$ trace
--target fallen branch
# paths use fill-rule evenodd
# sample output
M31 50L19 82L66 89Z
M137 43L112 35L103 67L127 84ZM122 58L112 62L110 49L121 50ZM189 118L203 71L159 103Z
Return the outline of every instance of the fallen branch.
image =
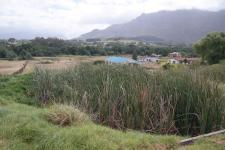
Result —
M225 130L221 130L219 131L213 132L206 134L201 135L194 137L182 140L181 140L179 144L182 145L186 145L191 144L196 140L206 137L208 137L220 134L225 134Z

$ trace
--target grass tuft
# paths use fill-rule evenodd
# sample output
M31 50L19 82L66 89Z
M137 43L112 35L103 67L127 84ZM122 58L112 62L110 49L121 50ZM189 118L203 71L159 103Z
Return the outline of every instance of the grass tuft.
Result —
M56 125L62 126L66 126L77 125L82 124L88 121L90 121L89 120L88 116L72 106L64 105L55 105L51 106L49 111L46 116L48 121Z

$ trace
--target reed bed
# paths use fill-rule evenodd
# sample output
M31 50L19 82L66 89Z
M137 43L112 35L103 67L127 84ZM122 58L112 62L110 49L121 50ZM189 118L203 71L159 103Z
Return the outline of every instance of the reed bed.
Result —
M155 71L149 72L142 68L137 66L119 65L109 65L103 64L97 65L83 64L73 68L60 71L51 71L36 68L33 77L33 90L37 99L41 104L62 103L72 104L89 114L98 123L122 130L131 129L139 130L152 133L171 134L194 135L220 129L224 127L224 110L225 106L224 91L218 86L218 82L214 82L205 76L200 75L199 71L186 69L182 69L170 71Z

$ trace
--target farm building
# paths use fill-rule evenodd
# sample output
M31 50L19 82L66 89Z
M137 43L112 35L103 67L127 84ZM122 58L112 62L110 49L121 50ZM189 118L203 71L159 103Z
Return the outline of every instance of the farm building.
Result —
M191 64L193 60L190 58L171 58L173 59L169 59L169 63L172 64Z
M161 60L157 57L150 57L146 56L146 57L139 58L139 60L137 61L142 62L150 62L157 63Z
M169 53L169 57L172 58L181 58L182 57L181 53L177 52L171 52L173 53Z
M179 60L175 59L169 59L169 63L172 64L179 64L180 63Z
M154 57L159 57L157 58L161 57L161 55L153 53L151 56Z

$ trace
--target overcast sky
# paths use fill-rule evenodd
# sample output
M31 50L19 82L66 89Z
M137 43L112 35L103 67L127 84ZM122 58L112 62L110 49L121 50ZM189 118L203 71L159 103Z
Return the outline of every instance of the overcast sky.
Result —
M88 32L94 29L103 29L112 24L124 23L138 16L143 13L147 13L156 12L162 10L190 9L194 8L199 9L216 11L225 8L225 0L0 0L0 38L7 38L11 37L22 38L32 38L36 36L42 36L47 37L51 36L65 38L73 38L77 37L81 34Z

